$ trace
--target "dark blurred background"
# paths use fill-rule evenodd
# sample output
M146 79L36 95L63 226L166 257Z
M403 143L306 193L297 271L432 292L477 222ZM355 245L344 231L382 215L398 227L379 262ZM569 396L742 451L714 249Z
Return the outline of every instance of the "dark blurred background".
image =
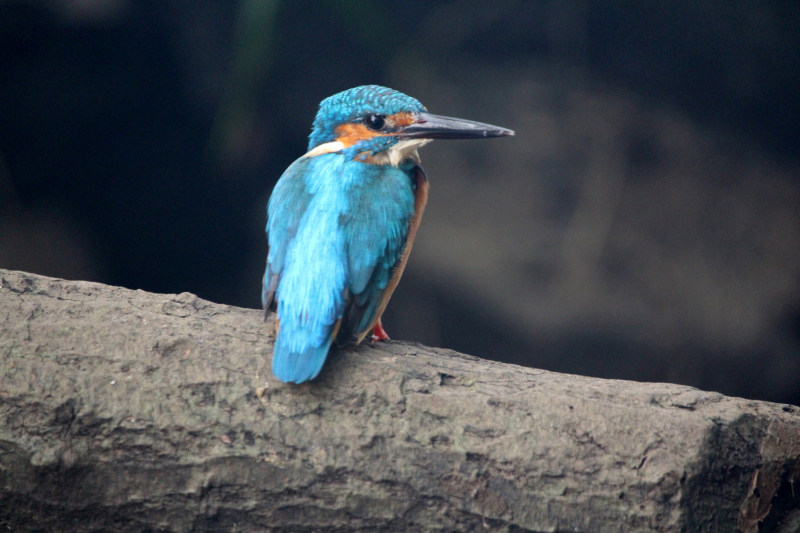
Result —
M318 102L328 95L363 83L385 84L420 99L433 112L514 128L517 137L487 141L436 141L421 153L431 184L430 204L406 274L383 321L391 335L517 364L592 376L683 383L732 395L800 404L800 2L790 1L493 0L418 1L0 0L0 267L168 293L189 291L216 302L258 308L265 253L265 206L276 179L304 151Z

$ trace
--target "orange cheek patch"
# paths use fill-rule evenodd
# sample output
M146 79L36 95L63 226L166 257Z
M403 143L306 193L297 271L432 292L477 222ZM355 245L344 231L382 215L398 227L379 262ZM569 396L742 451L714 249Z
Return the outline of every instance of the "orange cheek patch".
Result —
M344 124L337 127L335 131L336 135L336 141L340 142L346 149L360 141L372 138L381 135L380 133L370 130L362 124Z
M404 127L412 124L415 122L415 118L413 114L403 112L388 116L387 120L394 123L396 127Z

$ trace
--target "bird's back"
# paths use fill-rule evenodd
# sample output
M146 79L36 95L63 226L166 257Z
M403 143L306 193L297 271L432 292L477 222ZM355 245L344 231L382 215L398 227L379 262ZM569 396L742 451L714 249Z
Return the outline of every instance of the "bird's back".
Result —
M411 169L367 164L350 160L339 154L325 154L311 158L301 158L286 171L280 180L270 201L268 228L270 249L265 286L265 299L272 299L270 285L277 303L279 326L273 354L273 372L281 381L300 382L315 378L323 364L335 336L341 341L360 336L372 323L393 270L403 251L414 210L414 184Z

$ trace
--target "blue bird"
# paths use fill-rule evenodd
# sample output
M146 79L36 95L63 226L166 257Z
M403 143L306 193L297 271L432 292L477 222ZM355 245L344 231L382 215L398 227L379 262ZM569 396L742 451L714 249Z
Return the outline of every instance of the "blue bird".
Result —
M333 342L339 345L358 344L372 331L374 340L388 340L379 320L403 272L427 201L428 181L419 163L418 148L434 139L466 139L514 135L512 130L475 122L432 115L417 100L392 89L371 85L353 88L322 100L314 122L307 153L289 166L276 185L268 204L267 234L269 249L261 297L266 316L271 310L277 313L272 369L275 376L283 382L302 383L318 376Z

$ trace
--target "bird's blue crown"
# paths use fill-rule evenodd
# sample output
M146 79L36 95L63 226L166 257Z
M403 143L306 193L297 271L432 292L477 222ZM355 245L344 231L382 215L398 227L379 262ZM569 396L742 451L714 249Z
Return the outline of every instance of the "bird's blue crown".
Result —
M420 113L426 111L425 107L417 100L402 93L389 88L376 85L367 85L354 88L338 93L327 98L320 103L320 108L314 121L309 143L309 150L324 143L336 141L336 128L341 125L353 122L362 118L371 113L386 115L392 115L403 112Z

